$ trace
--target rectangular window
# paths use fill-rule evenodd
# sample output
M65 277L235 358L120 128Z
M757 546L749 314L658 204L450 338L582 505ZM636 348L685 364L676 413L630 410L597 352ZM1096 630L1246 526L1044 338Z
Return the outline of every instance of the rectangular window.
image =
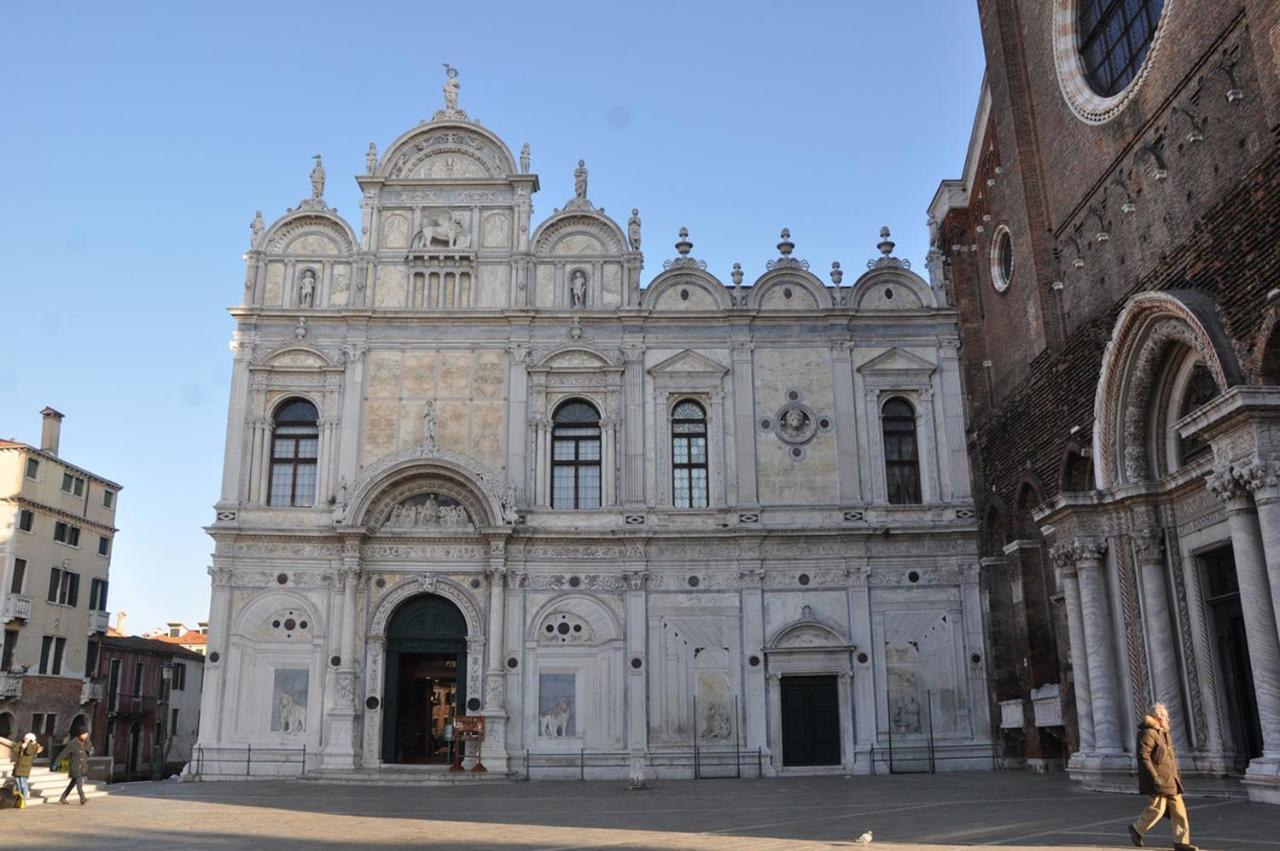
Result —
M67 544L70 546L79 547L80 528L75 526L68 526Z
M181 691L185 689L185 676L186 666L182 663L177 663L173 665L172 684L173 690Z
M53 536L54 541L65 543L67 540L68 526L64 521L56 521Z
M28 458L26 462L25 472L26 478L33 480L38 479L39 461L34 458Z
M75 607L78 603L78 591L80 578L79 574L68 572L64 574L67 586L63 602L70 607Z
M18 639L18 630L6 630L4 634L4 644L2 653L0 653L0 670L8 671L12 669L13 665L14 656Z
M27 562L23 559L15 559L9 586L9 592L13 594L21 594L24 585Z
M173 708L171 711L169 728L172 735L178 736L178 725L179 709Z
M98 550L98 554L105 557L109 554L109 547L110 543L108 538L104 536L100 536L99 539Z
M61 676L65 650L66 638L58 637L54 639L52 666L51 674Z
M33 512L29 510L23 509L20 511L19 526L20 530L26 532L31 532L33 528L34 518Z
M85 677L90 678L96 676L99 651L99 642L91 640L87 643L86 652Z
M108 584L107 580L96 578L92 578L91 583L89 606L90 611L107 611L107 596Z
M74 477L69 473L64 473L61 486L61 491L68 493L72 492L74 481Z
M135 665L133 682L134 694L140 697L143 693L143 687L144 665L142 662L136 662Z
M55 734L57 719L56 713L33 713L32 719L32 732L47 740L51 739Z
M47 600L50 602L58 602L62 579L62 575L63 571L59 568L51 568Z
M83 495L86 482L83 478L78 477L74 479L74 487L73 489L74 495L78 497Z
M50 602L75 607L78 601L79 574L68 571L56 567L51 569L47 600Z
M49 665L53 647L54 636L43 636L42 639L40 660L38 669L38 673L43 675L49 673Z
M111 711L115 712L118 708L118 699L120 691L121 679L121 660L117 659L111 659L110 664L108 683L108 705Z
M108 489L109 490L104 490L102 503L103 507L109 509L113 507L114 497L114 492Z

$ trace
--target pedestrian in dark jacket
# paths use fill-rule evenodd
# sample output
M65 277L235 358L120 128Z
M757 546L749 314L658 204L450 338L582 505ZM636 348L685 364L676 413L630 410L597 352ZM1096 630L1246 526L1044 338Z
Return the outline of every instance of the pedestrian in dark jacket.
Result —
M1143 836L1156 825L1168 810L1173 826L1175 851L1198 851L1190 842L1189 820L1182 796L1183 788L1175 751L1170 734L1170 721L1167 709L1163 704L1156 703L1144 719L1138 736L1137 749L1139 793L1149 796L1149 803L1137 821L1129 827L1130 838L1135 846L1143 846Z
M13 774L19 790L26 801L30 796L29 778L35 757L44 751L43 747L39 744L34 733L28 732L23 738L22 742L14 748L15 754L15 762Z
M67 798L74 787L77 791L81 805L85 804L87 800L83 788L83 782L89 771L89 760L93 753L93 748L89 740L89 731L84 730L66 744L52 764L57 765L64 756L69 756L69 772L70 780L59 801L62 804L68 804Z

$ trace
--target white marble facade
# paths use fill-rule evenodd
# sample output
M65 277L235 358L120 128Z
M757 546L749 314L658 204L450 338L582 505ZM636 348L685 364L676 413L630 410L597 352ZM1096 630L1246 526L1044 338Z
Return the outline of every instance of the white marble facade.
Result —
M826 284L808 270L784 232L777 259L751 284L736 267L728 285L707 272L683 234L662 272L642 286L639 215L622 227L588 199L586 165L579 166L573 196L539 224L530 203L540 180L494 133L450 107L369 156L358 229L325 204L322 165L310 197L269 226L255 219L237 325L222 493L216 509L208 663L200 739L205 748L306 747L308 772L383 771L388 625L399 606L429 593L450 600L465 621L467 711L488 720L482 758L489 770L519 772L524 754L623 753L609 774L652 774L658 753L762 751L765 771L839 770L883 772L890 735L899 749L934 739L956 757L940 768L989 766L990 740L973 504L964 441L955 315L882 237L881 254L852 286ZM599 411L601 508L552 509L552 419L562 402L583 400ZM830 768L789 768L783 743L782 694L790 677L831 677L838 694L839 749ZM277 411L293 398L311 401L319 412L315 505L269 507L269 453ZM688 399L706 411L707 507L676 508L672 474L672 411ZM889 505L880 411L891 398L910 403L919 455L919 504Z

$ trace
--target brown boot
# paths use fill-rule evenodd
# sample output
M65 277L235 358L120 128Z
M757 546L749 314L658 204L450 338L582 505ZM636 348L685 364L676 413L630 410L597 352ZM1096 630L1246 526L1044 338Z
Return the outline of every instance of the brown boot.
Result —
M1138 847L1143 847L1144 844L1142 836L1132 824L1128 826L1129 836L1133 844Z

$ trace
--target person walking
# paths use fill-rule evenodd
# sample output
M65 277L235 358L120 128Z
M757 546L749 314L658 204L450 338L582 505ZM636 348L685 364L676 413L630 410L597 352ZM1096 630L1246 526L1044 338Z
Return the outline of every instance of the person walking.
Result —
M80 804L84 805L87 801L83 788L83 782L89 771L89 760L93 753L93 748L89 740L89 734L86 728L68 742L53 761L53 765L57 765L64 756L69 756L69 764L68 768L70 779L66 788L60 797L59 804L68 804L67 798L74 787L79 795Z
M1129 826L1128 831L1133 844L1140 847L1144 845L1143 836L1168 812L1173 825L1175 851L1198 851L1190 842L1189 820L1182 795L1183 789L1175 751L1170 734L1170 719L1166 706L1156 702L1144 718L1138 737L1137 748L1139 793L1150 796L1148 804L1136 822Z
M38 742L34 733L28 732L24 736L20 744L15 747L15 762L13 773L17 786L23 797L24 801L29 801L30 795L29 779L35 758L45 750Z

